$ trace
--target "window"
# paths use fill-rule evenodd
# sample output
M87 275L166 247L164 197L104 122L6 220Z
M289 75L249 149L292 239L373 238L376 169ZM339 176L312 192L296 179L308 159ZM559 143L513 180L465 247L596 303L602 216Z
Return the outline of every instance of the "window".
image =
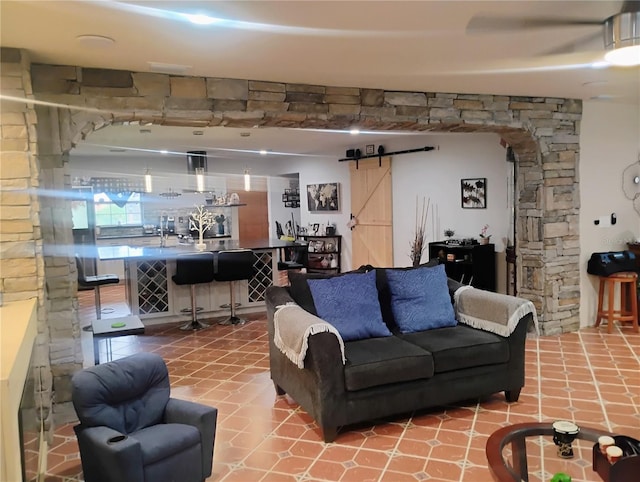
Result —
M127 200L126 194L112 194L112 196L117 196L123 198L120 200L127 202L121 208L115 203L104 193L94 194L94 203L96 219L96 226L140 225L142 224L142 210L140 197L140 193L133 192Z

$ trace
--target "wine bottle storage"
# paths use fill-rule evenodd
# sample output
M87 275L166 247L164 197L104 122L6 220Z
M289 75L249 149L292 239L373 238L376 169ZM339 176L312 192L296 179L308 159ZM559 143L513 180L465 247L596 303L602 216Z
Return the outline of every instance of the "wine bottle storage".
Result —
M169 311L169 296L167 282L167 269L165 261L155 260L153 261L146 261L137 263L138 293L138 298L139 314L145 314L167 312Z

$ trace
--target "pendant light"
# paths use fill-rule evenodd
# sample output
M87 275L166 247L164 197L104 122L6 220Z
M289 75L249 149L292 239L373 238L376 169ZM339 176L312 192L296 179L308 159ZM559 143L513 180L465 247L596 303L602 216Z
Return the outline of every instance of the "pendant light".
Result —
M205 190L205 175L204 177L205 172L204 168L200 167L199 167L195 169L196 183L196 191L200 193L204 192Z
M144 177L144 185L145 193L152 193L153 189L153 182L152 177L150 171L150 169L146 169Z
M244 190L246 191L250 191L251 189L251 184L250 169L245 169L244 172Z

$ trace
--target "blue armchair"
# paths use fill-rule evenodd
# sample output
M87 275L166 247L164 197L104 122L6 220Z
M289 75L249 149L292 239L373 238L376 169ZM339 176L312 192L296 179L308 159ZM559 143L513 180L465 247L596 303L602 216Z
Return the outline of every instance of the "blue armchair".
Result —
M201 482L211 475L217 416L217 408L171 398L168 371L164 360L156 354L140 353L128 357L79 371L72 377L72 401L80 423L74 427L79 446L85 482L192 482Z

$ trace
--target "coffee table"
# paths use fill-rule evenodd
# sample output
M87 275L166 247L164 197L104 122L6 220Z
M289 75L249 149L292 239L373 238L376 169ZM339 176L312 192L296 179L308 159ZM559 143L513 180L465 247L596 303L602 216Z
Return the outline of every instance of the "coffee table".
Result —
M495 482L530 481L548 481L554 473L565 472L576 480L601 481L601 477L593 469L593 447L600 436L605 435L614 436L611 433L579 425L580 431L572 445L575 455L570 459L562 459L557 454L557 448L552 441L553 435L552 421L543 423L519 423L502 428L493 433L486 442L486 454L491 474Z
M100 364L100 360L99 343L100 339L106 339L107 343L107 354L108 362L111 358L111 338L122 336L144 334L144 326L138 316L127 316L118 318L104 319L99 319L92 322L94 353L94 359L95 365Z

